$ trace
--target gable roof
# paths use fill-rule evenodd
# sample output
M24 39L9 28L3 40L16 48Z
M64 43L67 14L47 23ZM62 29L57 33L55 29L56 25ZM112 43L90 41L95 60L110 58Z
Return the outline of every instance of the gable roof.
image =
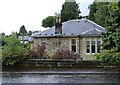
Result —
M70 20L62 23L62 34L60 35L65 36L79 36L77 35L85 36L83 35L87 36L92 35L90 36L94 35L92 36L97 35L101 35L101 32L106 32L105 28L104 28L97 24L87 19L76 19L74 20ZM48 37L57 36L55 33L55 26L53 26L53 27L47 30L43 31L39 33L36 33L32 36L35 37Z

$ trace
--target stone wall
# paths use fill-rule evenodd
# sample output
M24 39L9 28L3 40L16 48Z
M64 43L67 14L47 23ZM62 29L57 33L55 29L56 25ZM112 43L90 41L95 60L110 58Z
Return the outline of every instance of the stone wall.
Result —
M37 44L42 45L43 42L47 43L46 44L47 49L46 50L49 56L50 54L50 56L55 55L53 54L57 51L55 50L62 49L66 49L71 50L71 39L76 39L77 43L76 44L77 49L76 49L78 54L79 52L80 54L80 56L85 60L93 60L93 54L86 54L86 39L90 38L92 41L93 38L100 39L100 37L84 37L80 38L38 38L34 39L34 43L30 46L32 46L32 49L34 45L34 49L37 45Z
M47 52L50 54L52 55L50 56L54 55L55 52L59 49L69 49L70 45L70 39L68 38L48 38L46 39L47 43L46 41ZM41 40L41 42L42 42L42 41Z

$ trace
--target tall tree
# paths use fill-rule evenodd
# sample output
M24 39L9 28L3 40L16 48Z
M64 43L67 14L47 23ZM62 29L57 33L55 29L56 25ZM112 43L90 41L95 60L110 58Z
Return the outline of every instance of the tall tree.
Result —
M68 20L74 19L78 19L79 17L80 12L81 14L79 7L79 6L76 2L75 0L72 0L72 2L67 2L70 0L65 0L65 2L62 7L61 14L61 21L64 22Z
M19 33L20 35L24 35L27 34L27 30L26 30L24 25L20 27Z
M116 51L116 52L120 51L120 2L96 2L96 0L95 0L91 6L90 4L89 10L90 8L89 19L91 20L102 26L106 28L107 32L108 33L103 33L102 40L103 38L103 49L111 50L111 49Z
M46 17L46 18L42 20L42 26L45 27L51 27L55 25L55 20L56 20L54 16L50 16Z
M108 31L113 32L115 32L120 29L120 2L113 2L115 3L110 3L109 6L109 13L110 17L108 21L108 26L109 24Z
M95 21L94 13L95 14L97 10L97 7L95 2L94 1L93 4L89 5L89 7L88 7L90 11L89 14L88 18L93 21Z
M109 14L108 9L109 3L107 2L96 2L96 0L93 2L94 3L90 5L89 8L90 10L89 15L89 19L104 27L107 27L107 22L109 21L107 21L109 17Z
M116 51L116 52L120 52L120 2L113 2L115 3L110 3L109 6L109 10L110 18L108 20L108 24L107 33L103 34L103 48L106 49L110 49L108 50L112 49Z

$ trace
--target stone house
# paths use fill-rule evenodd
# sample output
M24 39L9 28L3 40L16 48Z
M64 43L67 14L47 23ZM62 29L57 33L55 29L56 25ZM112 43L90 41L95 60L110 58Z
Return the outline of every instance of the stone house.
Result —
M73 51L79 53L81 57L85 60L89 60L93 59L92 55L96 53L99 53L100 51L102 41L101 40L101 35L102 37L101 33L104 32L106 32L105 28L104 28L97 24L87 19L79 19L71 20L64 22L61 24L59 19L56 20L56 25L52 27L51 28L41 32L40 33L36 33L32 35L33 41L33 43L31 43L31 47L32 49L36 47L37 44L42 45L46 45L47 49L46 49L48 53L52 55L56 50L61 49L70 49L68 50Z

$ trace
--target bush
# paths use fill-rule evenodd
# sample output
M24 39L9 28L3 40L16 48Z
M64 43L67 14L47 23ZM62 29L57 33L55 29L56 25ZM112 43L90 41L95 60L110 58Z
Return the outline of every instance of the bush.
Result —
M28 48L26 48L22 45L20 45L20 41L16 38L16 34L14 33L12 33L12 35L8 37L5 37L6 44L5 42L4 45L2 47L2 63L5 65L13 65L17 63L19 63L24 59L27 57L27 52L28 54L27 49Z
M29 50L28 55L29 53L29 58L35 58L42 59L40 58L44 59L45 58L44 55L46 54L45 49L46 51L46 46L44 45L37 45L36 49L32 50L33 49Z
M46 46L44 45L37 45L36 49L37 57L40 58L44 58L44 54L46 53L45 50L46 50Z
M105 50L101 52L102 53L96 54L94 55L95 59L100 61L105 65L120 65L120 51L119 53L115 53L115 51L111 50Z
M72 51L66 50L57 50L55 54L53 55L53 59L61 60L64 59L73 59L74 60L81 59L79 54Z
M29 59L30 58L36 58L37 54L35 51L36 50L30 49L28 52Z
M3 48L2 53L2 63L5 65L14 65L14 64L22 62L22 59L23 61L26 57L27 59L27 49L26 49L22 47L20 47L18 46L15 51L11 50L11 47L7 47L7 46Z

